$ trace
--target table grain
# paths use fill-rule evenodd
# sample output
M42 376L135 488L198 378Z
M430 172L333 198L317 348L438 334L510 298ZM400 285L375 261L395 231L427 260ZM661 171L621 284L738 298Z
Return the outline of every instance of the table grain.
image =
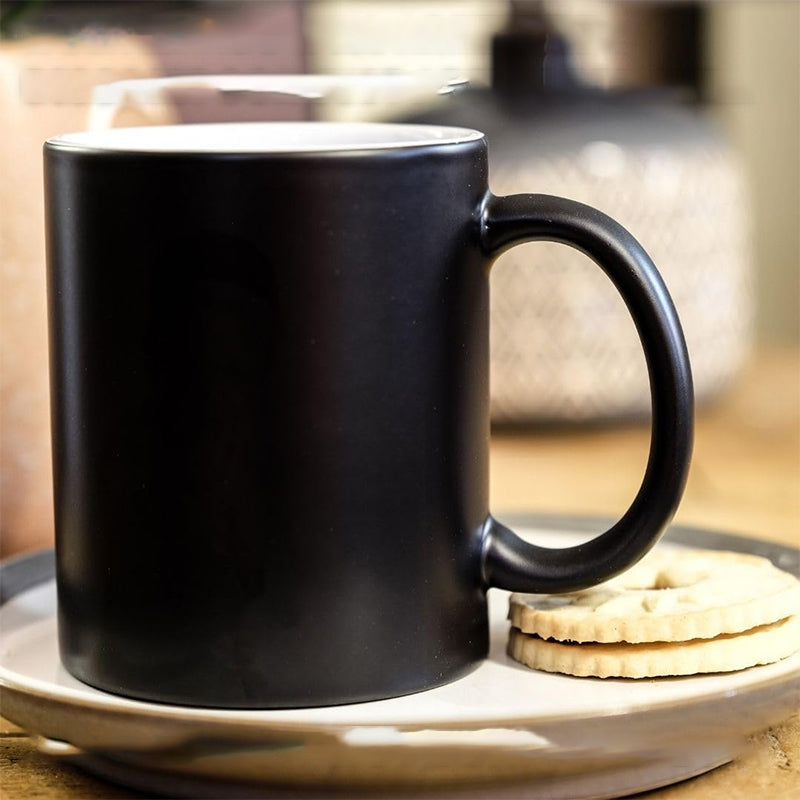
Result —
M800 547L800 350L761 347L752 355L742 373L715 402L698 410L694 458L685 495L675 521L685 525L705 527ZM626 508L637 491L647 458L650 432L644 423L625 423L583 427L503 427L492 431L490 492L492 508L502 518L502 511L617 516ZM797 800L800 796L800 712L787 707L785 722L755 736L746 752L731 763L694 779L637 796L651 800L749 800L768 797L772 800ZM4 800L39 800L85 798L139 798L145 795L112 785L36 752L33 740L12 723L0 719L0 797Z

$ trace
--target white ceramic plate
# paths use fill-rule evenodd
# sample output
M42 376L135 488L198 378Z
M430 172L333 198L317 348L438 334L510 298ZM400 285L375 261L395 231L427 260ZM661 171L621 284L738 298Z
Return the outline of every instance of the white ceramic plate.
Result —
M41 556L3 566L7 599L0 609L0 684L3 715L37 736L44 752L67 758L97 773L146 790L193 797L399 796L546 798L608 798L660 786L704 772L735 757L750 734L788 716L800 698L800 653L779 663L732 673L642 681L576 678L529 671L505 655L507 592L490 591L492 643L489 659L464 679L429 691L390 700L326 708L266 711L196 709L129 700L93 689L72 678L61 666L57 652L54 586L51 561ZM798 553L790 548L707 531L673 528L658 547L690 546L730 549L765 554L785 569L797 572ZM505 520L536 542L554 546L572 544L600 530L604 521L525 517Z

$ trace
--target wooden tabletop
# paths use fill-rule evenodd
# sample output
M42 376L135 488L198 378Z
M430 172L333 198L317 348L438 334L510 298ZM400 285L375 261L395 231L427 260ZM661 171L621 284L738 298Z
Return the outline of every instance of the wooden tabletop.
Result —
M716 403L698 412L694 460L685 496L677 517L679 523L742 534L800 547L800 353L796 350L761 349L755 354L739 379ZM498 513L527 511L615 516L625 509L637 490L647 457L649 434L647 427L635 425L580 429L507 429L494 432L491 457L491 507ZM638 796L650 800L750 800L757 798L796 800L800 793L800 712L787 707L785 722L753 738L750 749L735 761L693 780ZM65 798L135 798L144 796L99 780L37 753L26 733L0 719L0 798L7 800Z

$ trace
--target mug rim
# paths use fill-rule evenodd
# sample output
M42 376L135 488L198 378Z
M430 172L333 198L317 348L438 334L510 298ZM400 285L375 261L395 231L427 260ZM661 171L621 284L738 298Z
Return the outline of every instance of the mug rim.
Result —
M365 151L392 151L432 147L450 146L480 141L485 138L483 133L469 128L436 125L380 122L349 122L281 121L277 122L234 122L144 126L66 133L49 138L45 145L63 150L102 153L229 155L234 154L265 155L295 155L313 153L347 153Z

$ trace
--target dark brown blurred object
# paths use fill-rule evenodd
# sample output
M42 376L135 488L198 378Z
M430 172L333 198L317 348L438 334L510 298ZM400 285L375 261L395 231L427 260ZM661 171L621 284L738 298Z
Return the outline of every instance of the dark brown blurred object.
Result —
M706 36L706 11L704 2L617 2L614 13L615 31L614 39L615 85L621 88L646 87L680 87L691 92L699 101L706 98L704 67L704 43Z

